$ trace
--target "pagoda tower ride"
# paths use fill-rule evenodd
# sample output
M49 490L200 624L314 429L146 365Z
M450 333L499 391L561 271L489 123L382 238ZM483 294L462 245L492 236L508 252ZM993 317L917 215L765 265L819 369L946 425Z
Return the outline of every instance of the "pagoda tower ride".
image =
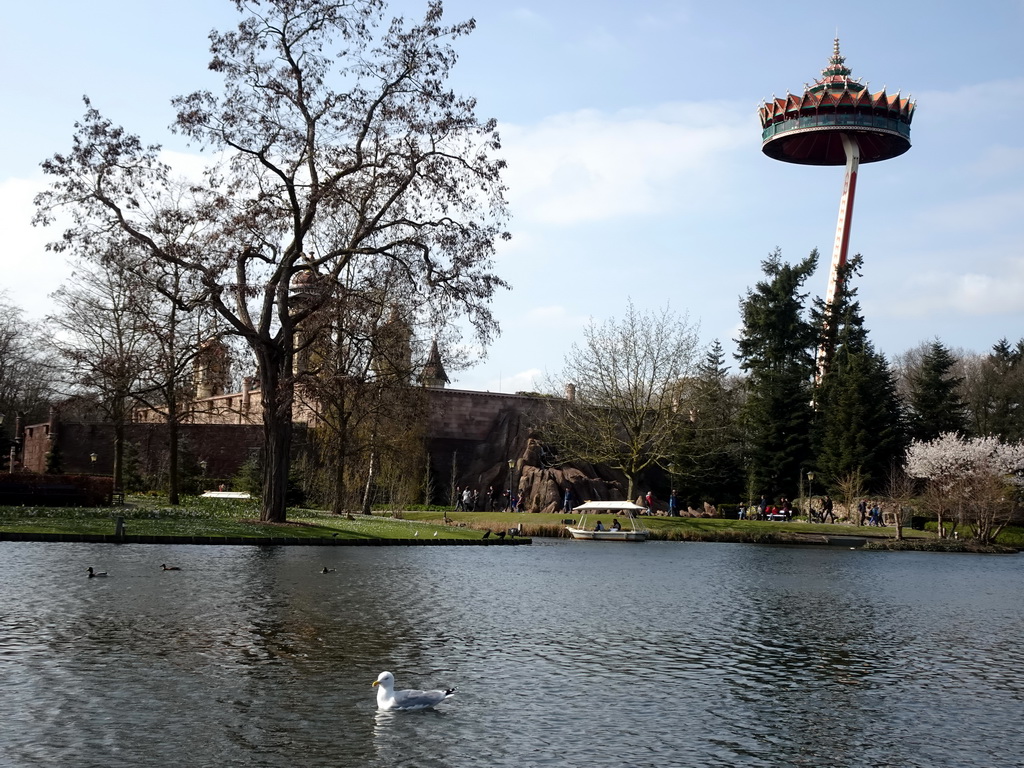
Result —
M832 55L820 78L799 96L792 94L763 103L759 110L762 127L762 151L771 158L796 164L846 167L825 305L831 306L838 296L840 271L846 265L859 164L877 162L901 155L910 149L910 126L917 104L897 93L891 96L884 89L871 94L866 85L852 78L836 38ZM824 342L818 353L818 377L825 372L831 353Z

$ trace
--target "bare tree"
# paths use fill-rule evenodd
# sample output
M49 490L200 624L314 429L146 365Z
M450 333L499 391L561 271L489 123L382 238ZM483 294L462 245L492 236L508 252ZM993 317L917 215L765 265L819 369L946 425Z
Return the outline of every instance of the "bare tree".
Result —
M401 275L376 270L361 280L350 274L335 296L299 328L300 345L296 397L315 425L316 443L323 467L332 477L328 494L333 512L340 513L353 505L353 486L362 486L361 509L369 513L378 474L404 476L411 482L422 452L423 392L411 385L414 367L408 292L401 287ZM315 279L304 289L315 293L318 289Z
M146 299L135 301L133 305L140 314L140 328L149 339L151 363L140 371L137 391L132 396L137 402L162 418L167 427L167 478L169 503L176 506L180 500L180 426L192 411L193 373L195 362L208 348L203 343L217 337L214 318L208 308L201 305L187 312L195 303L189 298L195 294L195 286L187 285L188 277L176 264L159 263L136 266L133 274L141 278L137 289Z
M599 325L591 322L584 331L583 345L573 345L559 379L548 386L555 393L564 393L566 385L574 384L574 393L545 428L545 439L556 446L560 459L605 464L625 472L629 482L627 496L632 500L641 473L655 465L666 469L674 454L681 422L687 412L678 399L680 380L692 373L698 349L697 334L686 315L672 312L668 307L656 312L641 313L629 302L624 318Z
M898 541L903 539L903 528L911 523L911 519L914 511L913 502L915 495L915 483L902 466L894 464L890 468L887 478L885 492L888 500L892 507L893 522L895 530L895 537Z
M25 319L22 308L10 302L5 292L0 292L0 412L11 418L10 427L14 427L14 414L24 414L30 418L42 417L46 412L47 405L52 395L50 376L38 324Z
M225 78L222 93L198 92L175 99L175 130L224 158L182 196L158 150L113 124L89 104L70 153L54 155L43 167L53 179L50 190L37 197L37 222L50 223L54 208L68 208L74 221L58 247L118 230L145 249L151 258L178 266L202 284L204 299L251 349L258 364L264 433L263 520L285 521L293 416L296 328L319 307L318 302L292 303L291 280L299 273L313 268L324 280L336 281L349 264L369 258L387 260L418 286L417 301L437 322L464 314L482 344L498 330L488 307L494 291L506 285L491 270L494 249L506 216L501 161L491 156L499 147L495 121L478 121L474 100L454 95L445 84L457 57L449 42L472 31L473 21L444 26L440 2L430 2L422 22L380 24L381 0L256 0L236 6L247 14L235 31L211 33L211 68Z
M853 517L858 501L863 497L865 485L861 472L857 470L834 479L834 485L849 517ZM863 525L863 517L858 515L858 525Z
M18 431L21 426L45 415L53 395L52 372L38 324L26 320L22 309L9 301L5 292L0 291L0 413L4 426L0 428L0 462L9 461L8 470L14 471L15 455L22 436Z
M47 323L52 330L50 342L62 364L60 370L66 396L93 398L114 429L112 480L116 489L123 489L124 468L125 427L130 422L133 395L140 392L142 372L154 366L153 352L140 308L145 299L137 290L137 282L131 273L119 267L114 259L96 264L81 263L70 280L52 295L58 311L48 316Z

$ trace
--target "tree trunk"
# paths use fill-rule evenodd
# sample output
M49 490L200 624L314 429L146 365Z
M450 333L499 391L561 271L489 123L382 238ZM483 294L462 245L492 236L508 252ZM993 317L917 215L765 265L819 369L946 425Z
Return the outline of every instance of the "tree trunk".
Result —
M168 468L169 474L168 501L171 506L179 505L179 420L177 388L178 384L175 368L171 364L165 383L168 435ZM171 301L168 323L167 347L169 352L168 359L175 360L178 354L176 339L177 339L178 313L176 304ZM174 287L176 296L180 293L180 276L176 269ZM204 490L200 487L200 493Z
M168 403L169 414L168 425L168 469L169 473L168 504L175 505L180 504L179 495L179 455L178 451L179 441L179 428L177 416L175 412L176 405L173 401Z
M334 474L332 512L339 515L345 513L345 495L347 492L345 478L345 467L344 456L340 452L335 463L334 470Z
M377 457L376 450L371 448L369 459L369 464L362 502L362 513L366 515L371 515L372 490L377 468Z
M115 491L124 491L123 478L124 452L125 438L125 427L123 419L118 419L114 421L113 458L112 474L113 480L113 487Z
M331 414L331 419L336 431L334 438L335 443L332 512L339 515L345 513L348 505L346 475L346 467L348 452L348 417L345 406L345 395L342 391L338 393L336 402L328 405L327 413Z
M275 355L275 351L264 348L257 351L263 410L264 455L262 493L261 522L282 523L287 520L286 496L290 464L290 454L292 434L292 387L289 356Z

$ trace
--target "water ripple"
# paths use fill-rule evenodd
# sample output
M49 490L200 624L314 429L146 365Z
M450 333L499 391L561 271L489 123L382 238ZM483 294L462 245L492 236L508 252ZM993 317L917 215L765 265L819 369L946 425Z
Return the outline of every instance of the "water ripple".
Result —
M1024 732L1018 718L1024 686L1024 606L1019 595L1019 559L649 542L638 546L539 541L529 548L248 548L9 544L0 545L0 755L13 767L81 763L291 766L295 764L382 766L821 766L992 766L1024 750ZM395 671L400 687L459 686L457 695L435 712L377 713L370 683L383 668ZM89 563L112 573L104 581L83 578ZM163 561L182 564L181 572L159 573Z

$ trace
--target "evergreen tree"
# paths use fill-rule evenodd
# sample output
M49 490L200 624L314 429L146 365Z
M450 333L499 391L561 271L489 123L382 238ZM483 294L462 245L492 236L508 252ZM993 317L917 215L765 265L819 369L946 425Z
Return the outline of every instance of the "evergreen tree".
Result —
M958 392L962 379L951 374L956 361L952 354L940 341L936 340L930 344L922 359L921 366L912 376L910 398L910 436L917 441L930 441L945 433L967 434L967 421L965 407Z
M961 389L969 414L969 426L974 434L982 436L994 436L1006 442L1019 442L1024 440L1024 364L1024 338L1012 348L1005 338L994 344L990 354L975 359L973 365L969 365L965 375L966 381Z
M741 435L737 418L741 399L736 380L729 376L722 344L716 339L708 349L702 361L697 365L694 378L686 381L680 398L680 408L683 421L677 455L671 470L678 494L683 500L714 503L741 498L745 485L742 462Z
M59 442L54 442L51 448L44 456L45 465L44 472L47 474L63 474L64 468L63 459L63 455Z
M817 250L796 265L784 264L777 248L761 265L767 279L759 282L740 304L743 322L737 356L747 374L747 396L742 419L747 449L746 466L750 492L757 495L794 495L809 454L812 417L812 381L814 369L814 348L818 337L817 326L809 320L805 304L807 297L801 290L806 280L816 269L818 258Z
M828 364L817 391L814 438L816 470L834 490L841 479L857 473L869 490L878 488L905 447L902 411L894 374L883 356L875 351L868 338L855 289L851 285L851 277L859 274L861 259L859 255L852 258L840 278L842 286L832 307L818 307L824 332L830 335L832 350Z

